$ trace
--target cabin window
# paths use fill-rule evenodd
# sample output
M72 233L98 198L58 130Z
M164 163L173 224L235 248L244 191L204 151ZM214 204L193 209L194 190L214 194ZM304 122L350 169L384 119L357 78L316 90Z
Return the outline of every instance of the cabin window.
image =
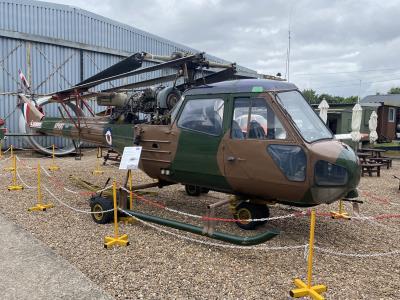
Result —
M224 107L224 103L223 99L193 99L187 101L179 118L178 122L178 126L182 128L191 130L212 135L219 135L223 132L222 128L222 124Z
M388 121L391 122L395 122L395 108L389 108L388 111Z
M236 98L234 104L234 110L231 129L231 139L286 139L286 132L282 125L282 124L264 98Z

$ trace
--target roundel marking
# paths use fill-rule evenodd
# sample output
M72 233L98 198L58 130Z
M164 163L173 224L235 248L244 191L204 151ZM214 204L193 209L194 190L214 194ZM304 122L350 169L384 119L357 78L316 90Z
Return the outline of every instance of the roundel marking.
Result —
M112 146L112 133L110 128L108 128L105 133L105 138L108 145Z

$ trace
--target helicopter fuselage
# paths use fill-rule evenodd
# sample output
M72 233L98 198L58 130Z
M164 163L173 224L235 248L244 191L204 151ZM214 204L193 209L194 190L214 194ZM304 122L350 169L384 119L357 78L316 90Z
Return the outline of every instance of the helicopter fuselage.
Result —
M260 199L298 206L312 206L324 203L331 203L344 197L350 192L356 189L360 179L360 167L358 159L353 150L347 145L334 139L331 133L309 106L293 84L285 82L266 80L238 80L218 83L210 86L202 86L188 90L171 112L171 122L165 125L143 124L132 124L110 120L106 117L82 118L79 139L113 148L120 153L125 146L139 145L143 147L139 166L148 175L166 184L177 183L192 185L254 199ZM40 133L77 138L79 133L71 122L54 118L45 118L39 122L32 122L30 126Z

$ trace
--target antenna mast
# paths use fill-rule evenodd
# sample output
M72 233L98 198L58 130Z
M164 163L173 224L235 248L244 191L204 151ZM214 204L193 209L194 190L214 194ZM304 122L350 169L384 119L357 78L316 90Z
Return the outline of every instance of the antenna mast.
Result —
M291 20L293 8L293 5L290 9L289 16L288 33L288 46L287 51L286 68L286 76L288 83L290 79L290 61L291 43Z
M291 37L290 24L289 22L288 39L288 43L287 60L287 80L289 83L290 77L290 58L291 42Z

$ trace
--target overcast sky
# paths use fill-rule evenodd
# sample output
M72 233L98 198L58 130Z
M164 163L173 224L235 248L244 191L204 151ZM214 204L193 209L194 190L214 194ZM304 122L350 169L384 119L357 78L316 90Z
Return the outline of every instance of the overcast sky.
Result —
M104 0L51 0L49 1L75 6L141 29L149 32L239 64L266 74L274 75L280 71L285 76L288 41L288 29L290 24L291 34L290 80L302 88L313 88L319 93L325 92L341 96L374 94L378 92L385 93L391 86L400 86L400 1L393 0L375 1L328 1L288 0L284 1L262 0L237 1L233 0Z

